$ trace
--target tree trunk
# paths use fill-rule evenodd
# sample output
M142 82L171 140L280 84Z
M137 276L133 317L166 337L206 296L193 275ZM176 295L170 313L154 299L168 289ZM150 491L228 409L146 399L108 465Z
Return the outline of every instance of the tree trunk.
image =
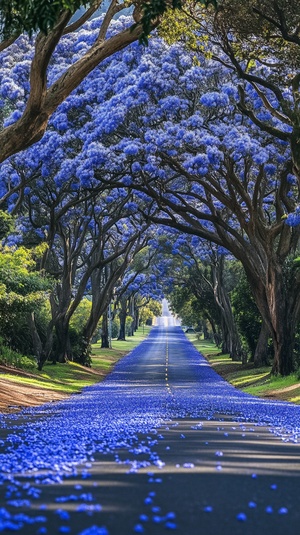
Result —
M107 310L103 313L102 324L101 344L101 348L109 348L109 341L108 322L108 312Z
M47 330L46 341L43 348L38 365L38 370L41 371L43 367L43 366L50 356L52 351L53 345L53 324L51 320L48 325ZM56 364L56 360L52 363Z
M40 362L43 348L41 340L35 324L35 316L34 312L31 312L28 317L29 327L32 339L33 351L35 356L35 358L36 356L38 367Z
M127 340L126 339L126 314L125 316L120 314L119 316L120 322L120 326L118 340L123 341Z
M126 328L127 308L127 301L126 297L122 297L120 300L121 308L119 313L120 327L119 333L118 340L125 341L126 339Z
M294 371L293 353L295 338L295 326L299 318L299 313L300 305L298 295L298 290L299 286L296 275L291 274L291 281L289 281L287 275L283 273L282 265L272 259L268 266L267 281L265 286L262 281L253 279L250 274L248 278L252 289L255 300L263 319L267 325L270 335L272 338L274 350L274 358L272 372L275 375L279 374L284 376L288 375Z
M270 335L268 327L264 321L262 323L260 332L253 358L253 363L256 368L269 365L268 354L267 356L268 346L268 340Z
M221 337L217 329L217 326L215 321L214 318L207 314L207 319L211 327L213 336L214 343L215 343L217 347L220 347L222 342Z
M209 332L205 321L203 319L202 326L204 340L208 340L209 338Z
M69 335L69 322L66 322L64 317L61 321L57 321L55 325L55 329L57 340L56 356L56 360L61 363L65 363L69 361L69 360L73 360L71 347Z
M296 320L293 308L294 296L288 293L288 280L284 281L283 271L281 266L271 262L269 269L267 291L267 297L270 311L271 327L271 332L274 348L274 359L272 371L273 374L280 374L284 376L288 375L294 370L293 353L295 338L295 326ZM292 293L295 293L293 288Z
M128 302L129 313L132 318L132 321L129 328L128 329L128 336L134 336L135 328L135 299L133 296L129 298L129 304Z
M225 321L222 312L221 314L221 321L220 326L222 334L222 348L221 346L222 353L227 354L231 354L232 345L231 340L230 334Z
M134 309L134 332L136 332L139 326L139 321L140 311L138 306L135 306Z
M232 310L228 295L223 288L220 288L221 300L222 305L221 308L221 316L223 321L224 327L227 332L227 341L230 357L231 355L232 360L237 361L241 360L242 356L242 349L240 339L235 321Z
M224 257L220 256L214 265L212 265L212 276L214 296L216 304L220 312L221 322L221 327L223 338L222 351L225 353L229 353L233 361L241 361L243 354L241 344L230 301L227 293L224 287Z
M272 336L274 348L274 358L272 370L272 374L276 375L279 374L283 376L290 375L294 370L293 353L295 341L295 331L292 320L289 321L290 318L283 316L281 326L276 328L278 330L272 332Z

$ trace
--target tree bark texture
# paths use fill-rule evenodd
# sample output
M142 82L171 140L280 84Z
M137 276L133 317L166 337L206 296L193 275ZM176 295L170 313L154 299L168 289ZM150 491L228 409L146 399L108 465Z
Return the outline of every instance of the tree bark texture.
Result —
M126 328L127 308L127 301L126 297L122 297L120 301L121 306L119 314L120 326L119 334L118 336L118 340L125 341L126 339Z
M108 322L108 313L107 308L106 310L103 314L102 319L102 324L101 343L101 348L109 348L109 341Z
M269 365L269 361L267 351L268 353L268 342L270 334L269 329L264 320L262 323L260 332L253 357L253 363L256 368Z

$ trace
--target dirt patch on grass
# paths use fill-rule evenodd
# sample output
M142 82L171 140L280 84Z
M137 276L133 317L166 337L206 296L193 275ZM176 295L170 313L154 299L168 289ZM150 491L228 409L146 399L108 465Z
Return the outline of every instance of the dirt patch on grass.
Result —
M32 372L26 371L22 369L14 368L16 367L0 365L0 377L1 379L1 374L5 374L16 375L22 377L29 377L33 378L37 376Z
M270 399L275 399L283 401L289 401L294 398L300 395L300 382L293 385L280 389L270 389L259 395L259 397ZM245 365L238 364L234 362L230 363L223 364L219 363L213 363L211 360L210 363L217 373L226 380L229 381L232 379L232 375L237 374L243 370L250 370L254 369L253 364L249 363ZM249 382L244 382L242 390L248 386L258 386L263 384L267 381L265 377L264 378L260 378L249 380ZM259 371L259 368L254 368L258 371Z
M35 385L23 384L10 378L6 378L5 374L12 376L28 378L29 379L39 379L41 384L45 381L41 376L29 371L9 366L0 365L0 412L17 412L26 407L38 406L50 402L55 402L70 397L71 394L58 390L53 390L43 386L40 387ZM124 351L116 356L108 357L107 361L111 361L111 365L104 369L80 367L76 368L76 380L86 381L88 378L92 378L94 382L100 381L105 377L117 360L124 355ZM63 384L60 380L56 380L57 384ZM47 372L47 364L43 370ZM69 364L58 364L66 366Z
M300 389L300 383L296 383L296 384L280 389L271 391L270 390L269 395L273 394L282 393L290 392L297 389Z
M16 412L25 407L37 406L47 402L53 402L67 398L69 396L62 392L49 390L44 388L40 388L28 385L21 385L17 382L0 378L0 412ZM22 370L21 372L17 375L22 375Z
M300 395L300 383L296 383L296 384L280 389L276 390L271 390L266 393L264 397L269 398L278 399L286 401L288 401L292 398L296 397Z

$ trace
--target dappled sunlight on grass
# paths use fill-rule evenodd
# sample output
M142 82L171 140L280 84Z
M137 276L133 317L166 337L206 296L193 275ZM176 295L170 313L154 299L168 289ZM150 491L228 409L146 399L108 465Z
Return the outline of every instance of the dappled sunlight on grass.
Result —
M102 349L99 342L92 346L92 368L85 367L75 362L70 362L63 364L54 364L46 363L42 371L33 370L30 374L23 374L21 369L19 374L2 374L2 378L10 382L26 385L34 388L45 389L68 394L79 392L85 387L92 385L102 380L106 374L110 372L117 361L139 344L149 333L151 327L139 328L135 336L128 338L128 341L121 341L113 340L112 345L112 349Z
M277 376L273 376L270 378L270 382L272 386L277 386L281 388L290 386L295 384L295 382L299 382L299 377L298 379L297 374L291 374L290 376L286 377Z
M216 371L231 384L247 393L260 397L270 397L292 402L300 405L300 395L298 395L298 386L300 391L300 380L296 373L287 377L275 376L271 376L271 366L267 367L256 368L250 363L244 365L239 361L233 361L228 354L220 355L220 349L211 342L203 340L198 340L197 336L194 334L186 334L187 337L193 344L205 357Z
M248 370L246 375L240 374L235 373L233 377L229 378L231 383L235 386L246 386L247 384L259 381L263 379L267 379L269 377L270 373L269 371L265 372L260 372L259 374L256 370L255 373L249 373L249 371Z
M249 386L250 387L244 390L250 393L255 393L257 396L261 392L262 394L275 391L280 391L283 389L294 387L297 388L297 384L299 384L299 379L295 373L287 377L275 376L270 376L261 384L257 385Z

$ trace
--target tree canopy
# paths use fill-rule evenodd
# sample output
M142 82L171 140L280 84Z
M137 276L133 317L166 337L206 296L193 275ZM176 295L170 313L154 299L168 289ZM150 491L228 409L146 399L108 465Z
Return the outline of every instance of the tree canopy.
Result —
M15 0L1 0L0 16L1 32L4 38L8 38L16 34L20 34L24 32L31 34L36 31L41 31L45 34L54 27L63 10L68 10L72 14L76 12L80 7L85 7L94 2L81 0L59 0L54 2L51 0L33 0L29 1Z
M275 354L273 372L287 374L292 370L295 329L300 317L300 304L297 298L300 276L293 259L299 255L299 38L300 16L298 3L274 0L225 0L212 11L206 9L211 2L197 2L184 9L175 33L166 39L153 35L145 49L137 42L160 23L160 16L170 7L181 7L177 2L122 3L112 0L105 14L94 17L101 3L55 3L53 14L46 14L43 29L38 19L40 12L36 1L24 6L23 26L10 34L10 9L18 11L18 2L12 3L2 20L3 37L0 76L1 151L0 188L1 207L11 215L2 218L4 229L11 229L13 216L16 225L5 243L16 246L25 239L30 247L44 241L48 245L39 266L57 282L51 293L51 319L48 330L64 340L73 314L86 294L91 293L93 301L85 330L87 344L112 294L113 286L118 287L120 306L132 318L137 299L137 286L145 286L138 299L154 289L156 282L148 278L147 267L137 261L149 245L157 261L161 233L173 231L174 254L182 254L189 243L189 254L201 257L200 242L215 244L210 283L220 314L229 301L216 289L222 278L222 261L229 252L242 263L261 317L265 337L272 336ZM188 266L200 278L202 266L196 261ZM84 4L87 9L71 21L72 12ZM180 233L201 241L180 243ZM160 35L164 35L173 16L168 14ZM158 260L155 269L162 277L164 269ZM187 35L184 30L192 16L193 23ZM115 17L129 7L128 17ZM233 353L239 353L238 338Z
M288 140L272 136L240 113L237 103L239 80L229 67L204 54L199 55L199 65L194 64L193 55L177 44L170 47L162 41L152 39L148 49L142 52L129 50L115 59L103 72L94 73L94 85L99 75L104 98L89 96L89 105L93 101L97 109L96 120L82 123L81 136L85 140L81 152L74 160L78 169L83 161L93 179L107 180L109 184L129 187L138 192L141 199L154 199L161 213L148 212L146 216L156 223L164 224L211 241L228 249L244 266L258 306L277 346L274 370L287 374L292 366L292 357L285 345L299 315L299 306L294 293L283 293L289 283L293 289L298 282L297 274L287 283L283 267L289 255L294 253L299 239L299 229L286 224L284 219L294 212L298 199L298 183L293 171L291 147ZM261 101L254 89L251 96L259 107ZM141 210L137 202L135 210Z

